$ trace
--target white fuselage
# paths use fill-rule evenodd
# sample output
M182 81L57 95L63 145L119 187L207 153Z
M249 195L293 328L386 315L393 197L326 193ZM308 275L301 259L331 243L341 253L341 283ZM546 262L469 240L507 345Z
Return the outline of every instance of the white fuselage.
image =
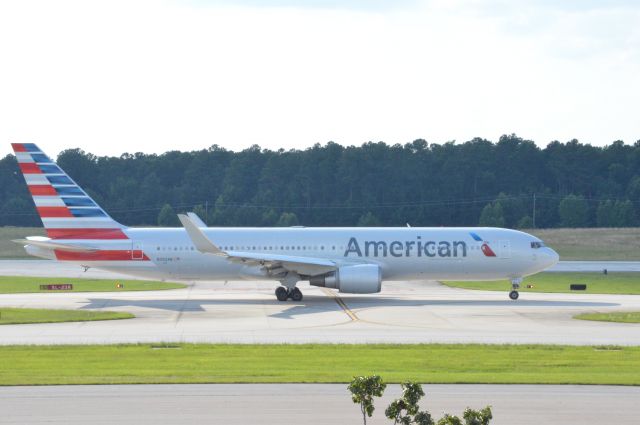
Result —
M358 264L375 264L380 266L383 280L489 280L521 278L541 271L558 262L558 253L542 244L533 246L541 240L524 232L495 228L315 228L293 227L289 228L207 228L203 230L207 237L222 250L326 259L334 261L338 266ZM205 280L272 279L257 265L248 266L229 261L223 257L202 253L197 250L184 228L126 228L124 231L130 240L109 240L97 241L68 240L69 244L93 247L105 251L131 252L131 258L57 258L83 265L142 277L184 280ZM48 258L56 258L51 251L28 247L31 254Z

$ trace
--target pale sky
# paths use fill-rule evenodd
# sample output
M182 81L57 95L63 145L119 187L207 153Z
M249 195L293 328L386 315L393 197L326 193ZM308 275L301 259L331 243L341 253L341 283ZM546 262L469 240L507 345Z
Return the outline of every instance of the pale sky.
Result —
M54 157L61 149L77 147L99 155L202 149L214 144L237 151L256 143L265 148L303 148L332 141L346 145L375 141L404 144L420 137L434 143L483 137L496 141L501 134L514 133L545 146L549 141L574 139L602 146L619 138L631 144L640 138L640 1L550 0L412 0L390 1L286 0L96 1L0 0L0 156L10 153L9 142L35 142Z

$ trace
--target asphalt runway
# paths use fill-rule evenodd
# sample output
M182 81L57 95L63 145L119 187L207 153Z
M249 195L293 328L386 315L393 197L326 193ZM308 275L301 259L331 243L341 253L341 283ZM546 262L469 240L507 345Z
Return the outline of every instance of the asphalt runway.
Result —
M345 384L203 384L197 385L121 385L97 386L0 387L0 424L113 424L128 425L151 424L209 424L213 423L236 424L353 424L362 423L358 406L352 403ZM494 417L491 423L496 425L583 424L638 424L640 387L594 386L511 385L424 385L425 395L420 404L421 408L426 409L437 419L445 412L461 416L465 407L480 408L491 404ZM382 398L376 399L374 417L367 421L370 425L391 423L384 416L384 408L401 393L398 385L389 385Z
M446 287L435 282L386 282L380 294L364 295L338 294L330 290L301 285L305 298L300 302L278 302L273 294L276 284L268 282L241 281L237 282L201 282L180 290L139 292L94 293L0 294L0 306L123 311L134 313L137 318L131 320L0 326L0 344L67 344L90 343L176 342L247 343L459 343L524 343L598 345L603 344L626 345L640 345L640 325L575 320L571 317L579 312L596 311L640 310L640 296L611 295L523 293L518 301L508 300L507 292L473 291ZM76 268L65 272L64 266L48 262L0 262L0 271L12 274L54 273L111 278L115 276L94 270L84 273Z
M547 272L601 272L605 269L610 272L640 272L640 262L634 261L561 261L547 270Z

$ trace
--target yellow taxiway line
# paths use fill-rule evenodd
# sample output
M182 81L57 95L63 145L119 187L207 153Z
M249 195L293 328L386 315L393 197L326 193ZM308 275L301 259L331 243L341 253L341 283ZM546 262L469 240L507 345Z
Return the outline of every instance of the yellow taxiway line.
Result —
M336 302L343 310L349 317L352 321L358 321L359 319L357 316L345 303L337 294L330 290L325 288L322 288L323 292L327 295L331 297L333 297Z

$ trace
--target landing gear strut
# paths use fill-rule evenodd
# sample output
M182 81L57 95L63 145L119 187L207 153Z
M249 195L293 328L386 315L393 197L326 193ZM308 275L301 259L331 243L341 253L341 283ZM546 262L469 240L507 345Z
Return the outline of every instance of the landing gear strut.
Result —
M275 294L278 300L279 301L283 302L290 298L297 303L303 299L303 295L299 288L295 287L291 288L287 288L284 286L280 286L275 290Z
M509 294L509 298L514 301L518 299L519 295L518 288L519 288L522 281L522 278L513 278L515 279L511 279L512 286L512 290Z

